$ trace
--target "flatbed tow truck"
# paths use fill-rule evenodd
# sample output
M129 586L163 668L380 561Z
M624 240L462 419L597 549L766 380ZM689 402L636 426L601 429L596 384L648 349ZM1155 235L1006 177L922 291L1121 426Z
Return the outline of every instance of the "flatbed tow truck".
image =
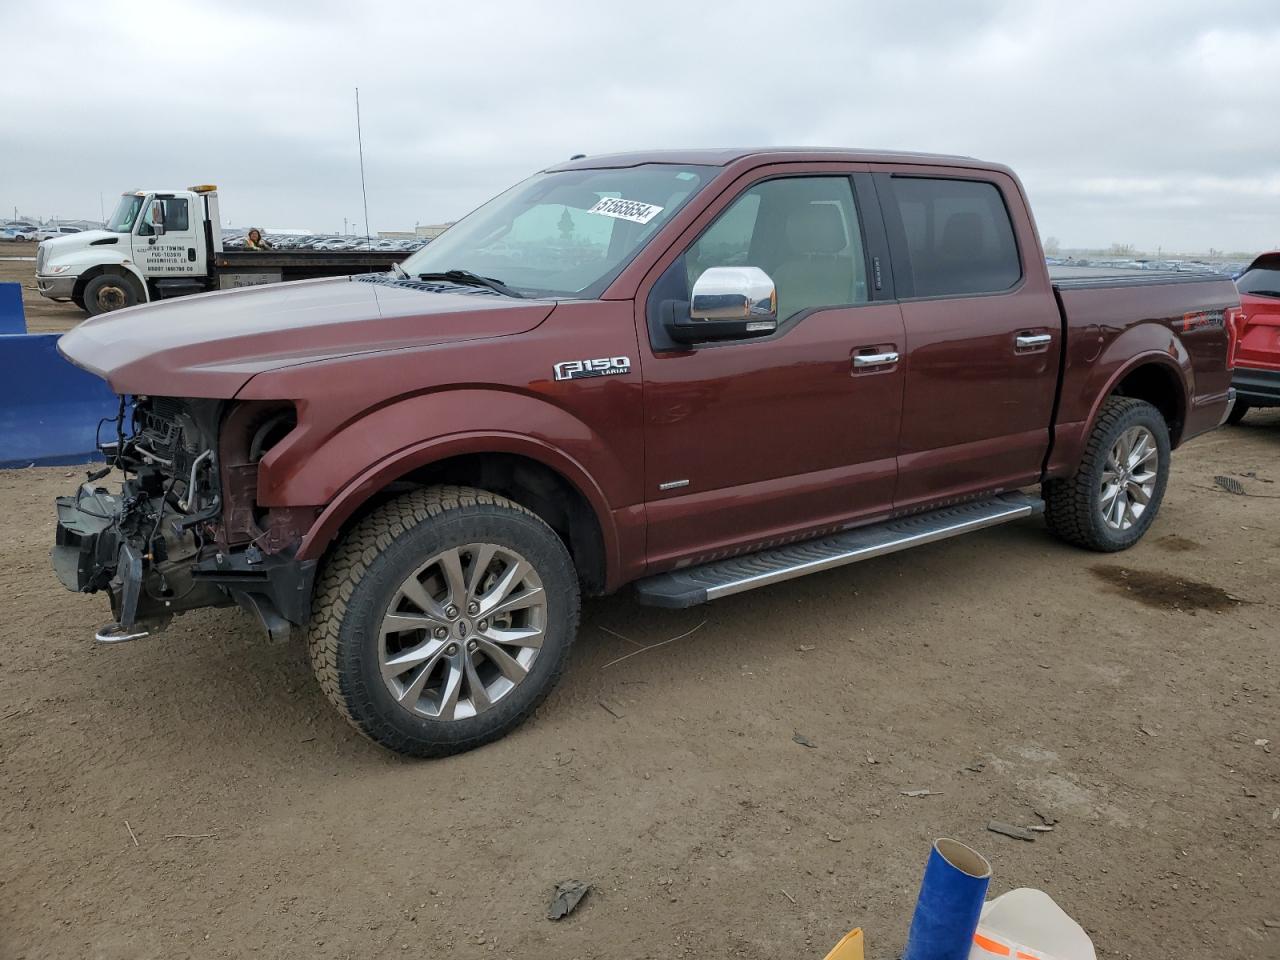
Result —
M408 256L408 251L232 251L223 249L216 185L197 185L184 190L137 190L125 192L105 228L47 240L38 245L36 263L37 285L40 295L56 301L71 301L92 315L171 297L276 282L384 271Z

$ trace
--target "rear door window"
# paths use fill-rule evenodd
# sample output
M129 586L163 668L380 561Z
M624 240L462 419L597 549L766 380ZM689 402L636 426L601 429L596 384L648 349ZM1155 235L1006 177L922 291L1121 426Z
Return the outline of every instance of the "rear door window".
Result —
M1021 278L1021 268L1012 224L999 189L989 181L893 176L889 218L896 214L900 237L905 246L914 297L938 297L996 293L1011 289Z

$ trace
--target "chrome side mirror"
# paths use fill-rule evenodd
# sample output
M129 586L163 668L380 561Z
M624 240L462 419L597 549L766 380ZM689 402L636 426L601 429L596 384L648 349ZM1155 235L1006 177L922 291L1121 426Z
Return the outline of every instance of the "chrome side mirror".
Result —
M766 272L757 267L745 266L741 267L712 267L705 270L696 280L691 295L690 314L693 321L736 320L772 323L767 329L776 328L776 287Z
M667 330L675 342L689 343L748 338L770 334L777 328L777 300L775 284L764 270L752 266L714 267L706 269L694 283L686 317L674 311Z

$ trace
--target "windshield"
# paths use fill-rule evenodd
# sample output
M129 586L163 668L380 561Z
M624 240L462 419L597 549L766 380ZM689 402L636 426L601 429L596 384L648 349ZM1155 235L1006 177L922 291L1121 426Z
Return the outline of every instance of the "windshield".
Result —
M1280 257L1262 258L1236 280L1237 287L1240 292L1259 296L1280 297Z
M598 296L639 250L713 175L714 167L646 164L630 168L574 170L537 174L501 194L454 225L400 265L409 276L461 270L497 280L520 294L531 296L562 296L588 299Z
M142 206L144 198L136 195L127 194L122 196L120 202L105 226L105 230L117 233L129 233Z

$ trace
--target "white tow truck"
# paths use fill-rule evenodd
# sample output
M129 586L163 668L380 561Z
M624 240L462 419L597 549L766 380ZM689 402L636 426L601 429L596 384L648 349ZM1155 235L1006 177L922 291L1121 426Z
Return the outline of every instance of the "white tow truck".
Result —
M42 296L57 301L71 301L92 315L151 301L189 294L271 282L387 270L408 255L408 251L386 250L350 251L224 251L215 185L197 185L184 190L137 190L125 192L104 229L85 231L40 242L36 258L37 287Z

